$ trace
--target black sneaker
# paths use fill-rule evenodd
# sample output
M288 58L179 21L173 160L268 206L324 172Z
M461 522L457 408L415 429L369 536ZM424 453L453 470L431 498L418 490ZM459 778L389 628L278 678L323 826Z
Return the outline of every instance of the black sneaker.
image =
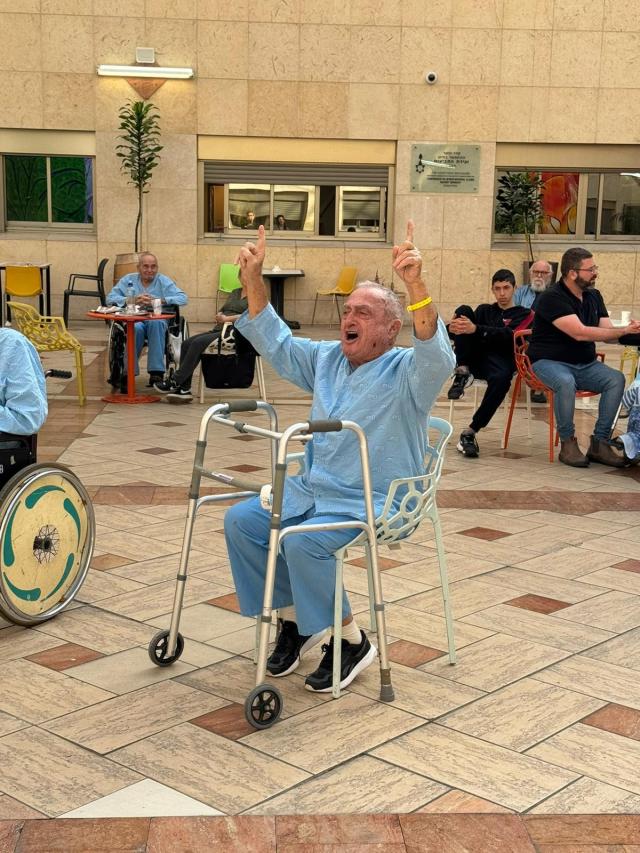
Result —
M456 449L466 457L471 458L477 458L479 455L479 446L476 437L474 433L463 433L460 436Z
M156 372L149 372L149 381L147 387L155 387L156 384L163 382L164 378L164 373Z
M154 382L153 386L155 390L162 394L166 394L175 390L176 390L176 386L174 382L170 380L165 380Z
M354 680L356 676L373 662L377 653L376 647L371 644L365 633L361 629L361 641L359 645L352 644L343 639L341 643L341 673L340 688L346 687ZM332 692L334 636L331 636L330 643L322 646L324 655L318 669L305 678L305 688L313 692Z
M324 631L311 635L303 635L299 634L296 622L278 619L278 633L275 646L267 661L267 672L274 677L280 677L288 675L298 667L301 657L321 640L325 633Z
M171 403L177 403L190 402L193 400L193 396L190 387L186 388L181 386L175 386L167 395L167 400Z
M533 391L532 389L530 396L531 402L538 403L547 403L547 398L544 392L540 391Z
M465 389L471 385L474 380L474 376L469 372L467 368L459 368L455 368L453 382L447 393L448 399L455 400L463 398Z

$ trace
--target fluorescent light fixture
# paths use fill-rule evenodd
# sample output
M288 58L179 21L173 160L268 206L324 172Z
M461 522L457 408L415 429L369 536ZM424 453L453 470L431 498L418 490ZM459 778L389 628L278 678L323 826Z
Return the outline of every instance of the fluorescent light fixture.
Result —
M194 70L190 67L166 67L131 65L100 65L96 67L98 76L110 76L132 78L154 78L177 79L189 79L194 77Z

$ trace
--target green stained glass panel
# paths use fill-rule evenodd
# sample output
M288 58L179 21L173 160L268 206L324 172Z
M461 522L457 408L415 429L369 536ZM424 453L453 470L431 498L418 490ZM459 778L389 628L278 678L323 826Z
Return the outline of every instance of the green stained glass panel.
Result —
M6 193L6 215L8 221L35 222L47 222L47 202L46 157L40 156L5 155Z
M51 168L52 218L53 222L73 223L93 223L93 162L91 158L73 157L54 157L50 158Z

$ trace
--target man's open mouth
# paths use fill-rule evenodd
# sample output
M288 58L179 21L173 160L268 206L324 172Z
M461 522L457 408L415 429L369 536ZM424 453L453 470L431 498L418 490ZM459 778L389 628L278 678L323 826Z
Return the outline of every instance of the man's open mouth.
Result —
M357 339L358 337L358 333L354 331L346 331L345 336L347 341L353 341Z

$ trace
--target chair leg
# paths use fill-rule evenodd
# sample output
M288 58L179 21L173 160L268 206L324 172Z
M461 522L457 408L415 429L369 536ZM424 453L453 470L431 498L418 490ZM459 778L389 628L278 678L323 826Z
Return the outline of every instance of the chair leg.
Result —
M66 329L69 325L69 297L70 295L68 291L65 291L63 298L63 318Z
M83 357L81 350L76 350L74 352L76 365L78 389L79 405L84 406L86 402Z
M267 395L264 374L262 359L258 356L256 358L255 369L259 390L261 400L266 401L267 399Z
M200 364L199 382L198 389L199 400L200 404L204 404L204 388L205 390L204 379L202 369L202 365Z
M525 384L524 387L525 397L527 413L528 438L532 439L532 431L531 426L532 420L531 397L531 390Z
M456 653L454 632L453 625L453 618L451 610L446 555L443 543L442 532L437 507L434 503L434 508L430 517L433 525L435 538L441 584L442 590L444 612L447 636L447 643L449 655L449 661L452 666L456 663Z
M502 449L507 449L508 445L511 427L514 411L518 396L520 392L521 382L520 376L518 375L512 395L511 402L505 426L502 444Z
M552 464L555 458L554 447L555 447L554 438L555 429L554 416L554 396L553 392L548 392L549 412L549 460Z
M314 323L316 311L318 299L318 294L316 293L314 302L314 306L313 310L312 315L311 325L315 324Z
M343 562L345 549L343 548L336 552L336 566L334 600L334 622L333 626L334 646L333 661L332 694L333 698L339 698L340 694L341 652L342 630L342 607L343 585Z

